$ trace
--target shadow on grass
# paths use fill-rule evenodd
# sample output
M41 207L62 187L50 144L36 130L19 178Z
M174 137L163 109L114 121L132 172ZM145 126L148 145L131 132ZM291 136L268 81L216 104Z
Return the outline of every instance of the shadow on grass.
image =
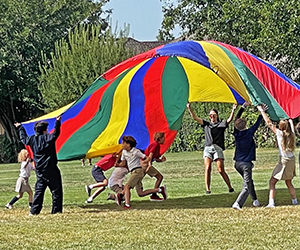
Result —
M196 209L219 208L231 208L232 204L236 199L240 192L236 192L232 194L227 193L221 194L215 194L195 196L183 197L174 198L170 197L165 201L161 202L150 202L147 197L139 198L142 200L135 200L131 201L131 210L138 209L146 210L165 209L171 210L172 209ZM107 213L107 210L118 210L116 211L124 210L123 206L117 206L117 204L112 201L112 204L92 204L82 205L78 206L86 210L91 210L89 211L84 211L93 213L102 211ZM291 205L291 199L288 191L286 188L277 189L275 200L276 206L284 206ZM256 190L257 195L262 207L267 205L268 201L268 195L269 189L263 190ZM249 196L244 206L245 207L252 207L252 201ZM296 191L299 195L299 201L300 199L300 189L296 189Z

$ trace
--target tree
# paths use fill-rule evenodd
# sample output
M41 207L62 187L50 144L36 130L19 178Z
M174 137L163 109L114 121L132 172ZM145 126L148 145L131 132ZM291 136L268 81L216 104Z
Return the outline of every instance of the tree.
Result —
M91 83L108 69L133 55L133 52L125 47L128 31L122 31L117 34L112 33L111 28L102 34L100 25L81 25L68 34L68 39L62 39L55 43L55 52L51 54L51 58L47 58L45 54L41 65L40 88L44 103L49 107L48 111L52 111L70 103L78 98Z
M173 0L163 0L163 7L164 16L161 29L159 33L166 39L170 39L172 30L174 29L175 25L179 25L188 39L203 40L216 40L227 43L239 47L264 59L272 61L275 66L284 73L292 77L295 81L300 80L299 70L300 62L298 46L300 42L300 2L295 0L277 0L267 1L245 0L208 0L204 1L200 0L179 0L176 6Z
M90 0L68 0L58 1L54 0L44 1L33 0L29 1L23 0L4 0L0 2L1 13L0 11L0 122L5 130L6 136L15 147L15 153L17 150L17 136L13 125L14 121L22 121L34 116L42 112L43 106L41 99L41 95L38 89L39 65L39 61L41 61L41 50L48 55L54 50L54 43L59 39L66 36L68 31L82 21L98 23L104 28L108 26L105 18L101 18L101 14L109 14L102 11L102 7L108 0L94 2Z

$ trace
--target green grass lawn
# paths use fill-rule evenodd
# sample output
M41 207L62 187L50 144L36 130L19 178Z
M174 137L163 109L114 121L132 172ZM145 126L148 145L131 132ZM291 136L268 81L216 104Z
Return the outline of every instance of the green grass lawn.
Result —
M15 183L19 173L19 164L0 164L0 249L153 249L300 249L300 206L292 206L290 196L283 180L277 183L276 208L272 209L263 208L268 202L268 182L274 167L278 159L278 151L274 149L258 149L253 176L259 201L262 206L258 208L253 208L250 197L241 211L234 210L230 207L240 192L242 185L242 179L233 167L233 150L225 150L225 166L236 193L230 194L225 183L217 172L215 164L212 171L211 195L205 195L204 172L202 152L190 152L166 154L167 162L154 165L164 174L163 184L167 185L168 199L162 202L150 202L148 197L139 198L136 193L132 191L132 210L124 210L113 202L106 200L108 188L90 204L84 203L87 198L84 185L94 182L90 172L91 167L82 167L80 161L60 162L59 166L62 173L64 193L64 210L62 214L51 215L51 195L48 189L45 195L44 206L40 215L36 216L29 216L28 195L24 194L23 198L16 203L13 209L9 210L4 207L16 193L14 191ZM297 175L293 182L300 200L299 168L297 163ZM155 180L146 176L143 182L145 188L152 188ZM33 172L30 182L33 189L35 181L35 175ZM105 173L108 178L112 169ZM98 159L93 159L94 164Z

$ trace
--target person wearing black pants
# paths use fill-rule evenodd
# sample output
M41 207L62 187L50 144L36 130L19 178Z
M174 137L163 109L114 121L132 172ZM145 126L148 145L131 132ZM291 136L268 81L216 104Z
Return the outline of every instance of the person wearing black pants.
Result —
M36 134L31 136L27 136L26 132L19 122L14 125L19 129L19 133L20 139L24 145L28 146L32 149L33 155L33 159L35 163L37 180L35 186L35 192L32 206L30 211L30 215L35 215L39 214L42 208L44 197L44 192L48 186L52 194L52 214L61 213L63 209L63 195L61 174L59 169L57 165L57 157L56 153L55 142L60 134L61 118L59 115L56 120L54 131L52 134L48 133L48 122L43 121L35 123L34 128Z

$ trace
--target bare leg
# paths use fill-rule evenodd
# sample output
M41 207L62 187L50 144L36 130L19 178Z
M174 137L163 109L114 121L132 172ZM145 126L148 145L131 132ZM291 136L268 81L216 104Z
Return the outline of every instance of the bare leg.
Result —
M276 194L275 186L278 181L278 180L273 177L272 176L269 182L269 199L273 199L274 201L275 197L275 192Z
M28 192L29 198L29 203L32 203L33 201L33 192L31 191Z
M130 191L131 187L129 185L125 184L124 189L125 203L125 204L130 205L130 199L131 195Z
M155 188L153 189L148 189L144 191L145 190L139 189L138 188L137 193L139 197L143 197L150 194L155 193L159 191L159 188ZM126 200L126 197L125 198Z
M211 165L213 161L213 160L207 157L206 156L204 160L205 170L205 181L206 191L210 191L211 174Z
M226 172L225 173L224 164L224 160L222 159L218 159L216 160L217 166L218 171L223 178L229 189L233 189L232 188L229 177L228 176Z
M92 199L96 198L101 192L105 190L105 186L101 186L103 187L98 188L91 196Z
M288 188L292 199L295 199L296 197L296 192L294 187L291 181L292 180L285 180L286 185Z
M160 173L159 173L155 176L156 180L154 188L159 188L163 179L163 175Z

